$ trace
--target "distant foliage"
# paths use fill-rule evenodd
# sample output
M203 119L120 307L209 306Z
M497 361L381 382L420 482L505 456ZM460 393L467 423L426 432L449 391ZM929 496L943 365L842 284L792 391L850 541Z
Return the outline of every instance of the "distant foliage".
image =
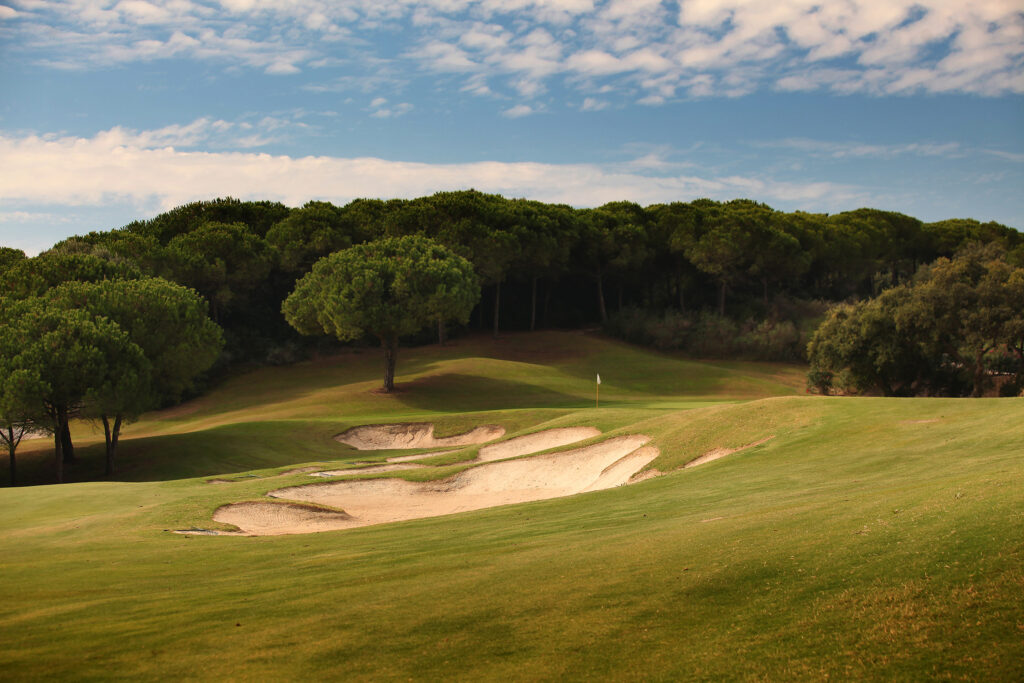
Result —
M887 290L877 297L855 304L841 304L832 309L809 345L809 387L821 392L877 393L889 396L908 395L982 396L1001 377L1001 394L1018 394L1024 381L1024 268L1012 265L1003 249L993 245L965 247L953 260L944 258L921 268L914 280Z
M682 313L677 311L669 311L657 316L638 308L628 308L613 315L605 329L611 334L635 343L652 346L662 350L681 350L698 357L711 358L737 357L753 360L786 361L805 361L804 354L808 337L792 320L778 320L750 319L740 322L713 312Z
M705 354L798 359L817 314L795 311L807 301L857 302L909 283L921 266L952 256L970 244L997 245L1007 264L1024 267L1024 234L1006 226L963 218L927 223L903 214L866 208L832 215L780 211L751 200L674 202L647 206L621 200L584 210L466 190L403 200L358 199L342 206L314 200L295 210L276 202L224 198L191 203L116 230L94 232L64 240L39 257L27 259L17 250L0 251L0 296L31 297L68 280L91 281L159 276L192 288L205 297L226 341L219 368L247 362L280 363L299 358L324 341L303 337L281 316L281 304L320 258L386 237L419 236L434 240L469 262L482 290L468 322L436 327L441 342L446 333L462 334L469 325L494 331L603 324L610 332L663 347ZM423 329L414 337L426 343L433 331ZM633 309L644 323L628 323Z

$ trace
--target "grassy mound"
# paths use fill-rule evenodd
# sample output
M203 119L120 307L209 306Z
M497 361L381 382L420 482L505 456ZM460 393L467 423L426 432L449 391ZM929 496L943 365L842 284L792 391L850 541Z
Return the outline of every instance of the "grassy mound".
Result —
M701 363L576 334L549 333L407 351L400 360L398 396L375 395L381 360L369 351L241 376L200 400L131 425L124 438L120 480L0 490L0 633L0 669L17 678L75 677L530 679L612 677L618 679L957 678L1014 680L1024 676L1024 451L1024 400L840 399L802 396L801 369L767 364ZM183 536L169 530L216 526L212 512L226 504L260 499L268 491L315 481L298 466L333 467L368 459L382 462L395 452L357 452L331 437L360 423L434 421L438 435L457 434L479 424L502 424L510 437L551 427L594 426L606 436L648 434L662 454L650 467L668 474L620 488L546 501L345 531L262 538ZM742 447L768 437L772 439L695 468L682 466L712 449ZM432 477L455 471L477 452L475 446L443 457ZM41 480L47 472L45 443L24 459ZM87 479L99 450L84 446L75 475ZM602 407L593 408L593 372L602 372ZM420 470L383 476L422 477Z

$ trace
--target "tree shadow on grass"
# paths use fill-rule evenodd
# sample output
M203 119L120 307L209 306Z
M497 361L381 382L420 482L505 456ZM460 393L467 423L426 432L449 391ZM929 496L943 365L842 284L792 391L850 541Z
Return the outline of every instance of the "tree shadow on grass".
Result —
M162 481L200 477L232 478L236 474L309 462L360 459L358 453L332 438L347 427L368 422L388 422L386 411L370 417L354 417L351 424L332 421L274 421L231 424L187 433L135 438L125 434L119 443L114 476L104 475L105 451L102 443L76 442L76 462L64 467L65 482L102 481ZM581 397L530 384L463 374L437 374L398 384L398 391L391 395L400 412L468 413L527 408L582 408L591 404ZM51 447L18 454L19 485L54 484L54 455Z
M590 404L578 396L559 392L549 388L530 384L479 376L454 373L442 373L398 384L393 395L396 401L414 409L453 413L529 408L581 408Z
M238 473L308 462L343 459L352 455L352 450L331 438L341 430L337 424L295 421L279 421L233 424L195 432L138 438L124 437L119 444L114 474L108 478L105 474L105 449L102 443L76 446L76 462L65 466L65 482L100 481L162 481L197 477L228 476ZM28 454L19 460L19 485L53 484L54 480L53 449Z

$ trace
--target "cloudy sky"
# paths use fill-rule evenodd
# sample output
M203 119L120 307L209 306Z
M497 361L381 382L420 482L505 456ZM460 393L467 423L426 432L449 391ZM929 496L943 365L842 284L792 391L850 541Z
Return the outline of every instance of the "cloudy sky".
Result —
M225 196L278 200L295 207L313 198L343 203L357 197L414 197L442 190L469 188L584 207L627 198L645 204L675 200L752 198L782 209L834 212L865 206L901 211L928 220L968 216L1024 228L1024 7L1019 0L185 0L0 0L0 243L35 252L70 234L116 227L192 200Z

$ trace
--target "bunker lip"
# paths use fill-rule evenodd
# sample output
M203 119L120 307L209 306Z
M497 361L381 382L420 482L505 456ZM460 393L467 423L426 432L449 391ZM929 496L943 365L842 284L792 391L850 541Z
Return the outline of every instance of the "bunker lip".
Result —
M381 450L448 447L474 445L488 442L503 436L506 430L498 425L482 425L462 434L446 437L434 437L434 423L397 423L387 424L365 425L351 428L333 437L338 441L360 450Z
M324 478L349 475L374 474L413 469L420 469L427 466L411 463L405 464L397 463L393 464L376 465L360 468L354 468L327 470L310 473L310 476Z
M683 469L693 467L713 461L740 451L760 445L773 439L776 435L772 435L736 448L718 448L712 449L685 464Z
M236 483L244 481L251 481L255 479L267 479L277 477L281 477L296 474L308 474L316 472L320 470L321 466L302 466L304 467L295 468L274 474L264 476L254 475L244 475L240 477L232 478L219 477L205 480L206 484L223 484Z
M235 525L245 535L293 534L349 528L438 516L504 505L561 497L623 485L658 456L658 448L646 445L650 440L646 435L624 435L575 449L534 456L483 463L442 480L415 482L394 478L375 478L317 483L280 489L266 494L282 502L251 502L223 506L215 513L214 520ZM308 504L344 509L345 514L312 506ZM287 501L293 508L281 504Z
M232 525L240 528L239 532L219 531L215 535L282 535L342 529L354 526L351 516L345 512L325 509L317 506L289 501L249 501L221 506L214 512L213 519L218 522Z
M466 461L461 464L469 464L494 461L527 455L567 445L600 435L601 431L592 427L567 427L548 429L516 437L480 448L477 457L471 461ZM387 463L398 463L415 461L456 452L460 449L454 449L407 456L396 456L387 458Z
M512 438L505 441L479 448L477 460L483 462L500 460L534 453L570 444L600 435L601 431L592 427L568 427L548 429Z
M434 451L427 453L403 456L396 456L387 458L385 462L392 463L399 463L419 460L452 453L462 449L456 449Z

